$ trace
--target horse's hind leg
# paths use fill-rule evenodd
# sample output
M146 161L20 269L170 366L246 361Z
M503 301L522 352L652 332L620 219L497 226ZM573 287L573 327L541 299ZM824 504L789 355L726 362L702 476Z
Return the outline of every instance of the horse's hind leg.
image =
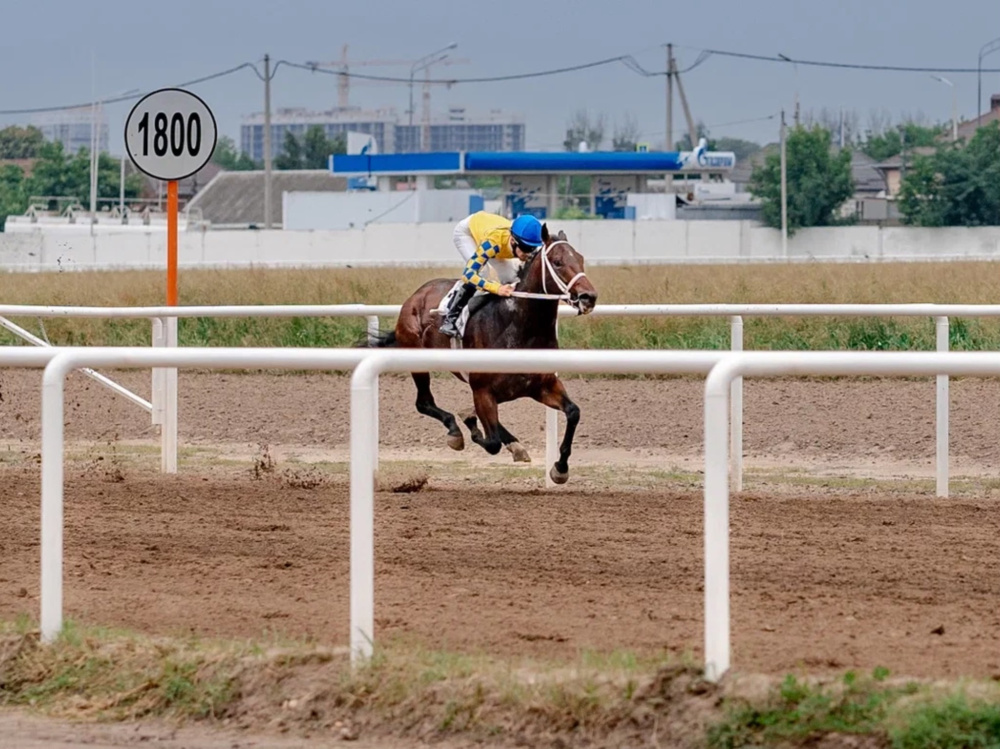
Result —
M498 454L502 445L496 400L489 388L480 388L473 391L475 411L475 415L466 415L464 419L466 425L470 431L472 440L492 455ZM480 430L476 422L477 415L482 423L484 432Z
M569 476L568 460L571 454L573 437L580 418L580 408L570 400L562 383L557 377L553 376L545 382L536 397L537 400L548 407L562 411L565 415L567 421L564 437L560 447L560 457L551 468L550 476L555 483L560 484L566 483Z
M497 425L500 442L511 452L514 462L520 462L531 463L530 455L513 434L511 434L498 420ZM475 444L481 444L485 443L485 438L479 427L475 411L467 411L459 414L469 431Z
M430 390L430 373L411 373L417 389L416 407L419 413L432 417L442 422L448 430L448 446L457 451L464 450L464 438L455 418L454 415L438 407Z

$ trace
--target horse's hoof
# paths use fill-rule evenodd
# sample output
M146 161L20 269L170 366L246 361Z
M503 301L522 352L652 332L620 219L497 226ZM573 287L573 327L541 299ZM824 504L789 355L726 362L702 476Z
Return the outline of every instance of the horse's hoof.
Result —
M460 451L464 450L465 444L463 435L460 433L456 435L448 435L447 443L450 448L456 451Z
M525 448L518 442L514 442L507 445L508 448L512 454L515 463L530 463L531 459L529 454Z
M568 480L569 476L569 472L564 473L560 473L554 464L550 471L550 477L553 482L558 485L565 484Z

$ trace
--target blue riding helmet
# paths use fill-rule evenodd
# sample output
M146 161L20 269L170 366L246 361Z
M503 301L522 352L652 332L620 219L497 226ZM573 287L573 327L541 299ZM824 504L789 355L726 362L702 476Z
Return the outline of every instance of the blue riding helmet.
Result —
M542 226L538 219L531 215L520 215L513 221L510 232L520 245L532 248L537 248L543 245L542 236Z

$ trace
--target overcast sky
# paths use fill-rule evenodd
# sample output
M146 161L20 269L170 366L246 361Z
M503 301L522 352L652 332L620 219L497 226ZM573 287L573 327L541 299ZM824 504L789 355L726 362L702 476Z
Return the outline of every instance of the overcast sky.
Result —
M854 63L975 68L981 46L1000 35L1000 0L716 0L712 3L659 0L502 0L486 3L469 0L176 0L166 3L130 0L1 0L0 110L86 102L93 97L95 76L98 96L176 84L246 62L260 62L267 51L273 59L335 61L346 42L353 60L411 60L457 41L453 57L468 61L435 69L435 75L453 78L531 72L631 53L648 70L665 69L665 42L674 42L680 67L690 65L705 48ZM731 135L764 142L776 139L777 120L726 124L766 117L784 107L791 111L797 87L803 112L821 108L857 110L864 126L872 109L886 108L896 119L909 112L940 121L951 117L952 90L925 74L822 69L714 56L682 78L694 117L708 124L714 136ZM607 67L524 81L433 88L433 110L464 105L470 112L501 108L525 115L529 148L559 148L569 116L579 107L606 114L610 124L630 112L638 121L645 141L661 143L665 129L665 78L644 78L617 63ZM262 110L263 84L245 69L231 77L191 87L214 109L222 134L238 137L241 115ZM328 109L337 102L336 78L283 68L273 82L273 106ZM407 85L366 85L359 81L352 84L351 104L407 109ZM953 74L960 117L975 115L976 74ZM121 132L128 104L109 107L112 152L121 152ZM408 66L367 66L355 71L407 77ZM983 75L984 99L1000 89L1000 72ZM984 60L984 67L1000 68L1000 51ZM683 115L675 104L675 135L682 133ZM27 116L0 117L0 124L29 121Z

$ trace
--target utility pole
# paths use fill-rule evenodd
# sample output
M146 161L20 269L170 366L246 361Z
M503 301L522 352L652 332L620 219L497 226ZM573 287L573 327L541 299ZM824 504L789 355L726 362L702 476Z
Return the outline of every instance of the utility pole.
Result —
M666 125L666 141L664 151L672 151L674 147L672 125L673 79L674 64L672 50L672 43L667 43L667 76Z
M781 222L782 256L784 259L788 259L787 240L787 173L786 134L785 113L783 109L781 112L780 133L780 150L781 192Z
M698 147L698 134L686 97L679 73L675 70L675 74L677 84L678 92L687 123L690 137L692 151Z
M90 202L91 224L96 224L96 206L99 162L96 157L97 147L99 142L98 131L98 105L96 89L96 52L92 51L92 92L93 102L91 112L91 138L90 161Z
M272 148L270 86L271 82L270 61L269 55L265 53L264 60L264 181L264 230L272 229L271 219L272 199Z

